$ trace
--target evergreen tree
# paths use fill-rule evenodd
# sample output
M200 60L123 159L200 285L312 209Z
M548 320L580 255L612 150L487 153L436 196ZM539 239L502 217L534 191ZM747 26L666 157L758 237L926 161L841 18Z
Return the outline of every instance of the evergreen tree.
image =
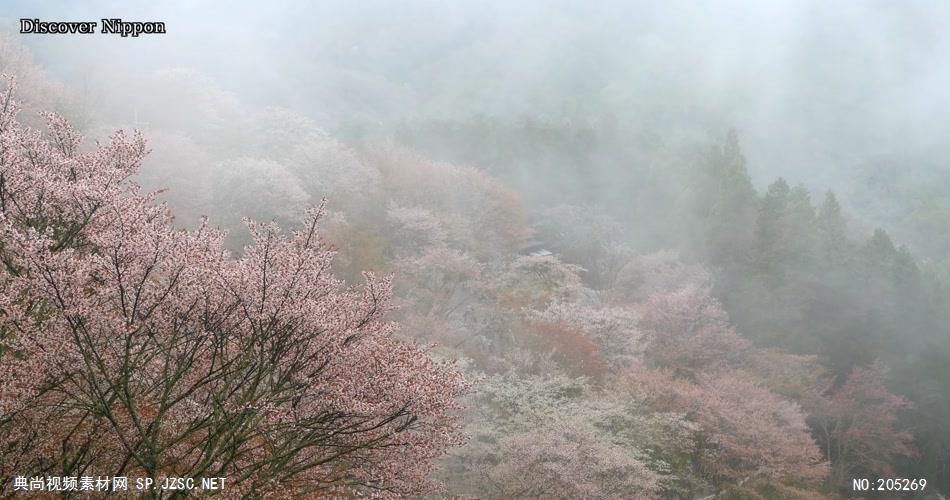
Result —
M907 291L916 291L921 283L920 269L906 246L902 245L895 254L892 266L892 275L895 285L900 289Z
M877 227L865 247L866 256L870 259L872 263L879 264L886 263L892 260L896 255L897 251L892 241L884 229L878 228Z
M816 216L814 208L811 203L809 191L803 186L799 185L792 189L789 193L787 209L781 224L782 234L782 247L785 251L785 256L790 262L795 264L798 272L808 271L812 264L815 255L816 239L817 235L815 230Z
M842 209L833 192L829 190L826 194L823 202L818 211L816 223L820 256L823 260L835 263L841 262L845 256L847 250L846 223L842 213Z
M724 265L747 259L747 250L752 240L751 230L755 219L756 193L747 169L746 160L741 151L735 129L730 129L722 143L711 148L707 156L702 173L697 179L695 208L702 221L705 243L704 254L715 264Z
M775 278L780 277L784 250L782 246L782 226L784 217L789 201L790 189L787 183L782 177L769 186L760 206L756 227L756 252L755 265L762 274Z

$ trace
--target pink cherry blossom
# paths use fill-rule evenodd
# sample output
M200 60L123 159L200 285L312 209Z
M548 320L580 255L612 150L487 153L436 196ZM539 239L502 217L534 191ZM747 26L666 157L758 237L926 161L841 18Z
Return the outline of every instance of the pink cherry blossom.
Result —
M221 246L224 235L204 222L192 231L174 229L169 211L130 181L147 152L143 137L117 132L110 142L83 153L80 136L61 118L49 115L47 134L19 126L11 88L0 100L0 404L0 475L225 476L235 492L281 492L294 495L372 493L397 496L428 493L438 486L428 479L435 459L463 440L457 400L470 386L453 366L434 362L418 347L392 338L397 325L385 319L391 307L392 278L366 274L364 285L347 287L329 271L333 253L322 244L316 228L324 208L309 211L300 229L287 234L275 224L247 222L253 241L236 260Z

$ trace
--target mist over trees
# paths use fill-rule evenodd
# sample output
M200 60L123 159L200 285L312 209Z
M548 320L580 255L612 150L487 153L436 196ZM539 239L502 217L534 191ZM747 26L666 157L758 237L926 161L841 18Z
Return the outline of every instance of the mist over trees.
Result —
M853 478L926 479L925 490L887 492L892 498L950 495L950 271L950 170L945 166L949 72L935 60L950 47L950 9L940 3L693 2L492 2L481 4L292 2L263 9L178 3L128 6L122 17L166 21L168 34L131 40L18 35L17 17L80 20L116 15L116 4L14 3L1 8L0 71L5 74L0 124L0 492L14 494L14 476L228 477L225 495L529 498L851 498Z

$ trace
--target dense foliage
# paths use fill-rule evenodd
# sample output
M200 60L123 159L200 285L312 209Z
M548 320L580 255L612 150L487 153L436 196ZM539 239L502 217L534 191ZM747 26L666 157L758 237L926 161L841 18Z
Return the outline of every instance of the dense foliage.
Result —
M173 228L168 210L130 181L146 152L143 137L116 133L109 143L83 153L79 135L59 117L50 114L48 135L20 126L11 87L0 100L0 261L0 470L4 477L47 475L58 476L227 477L231 493L351 493L363 490L403 495L429 492L431 464L449 447L462 443L456 400L469 386L451 366L435 363L418 347L393 339L395 325L383 318L391 308L391 280L368 275L362 287L347 287L329 272L332 256L315 231L322 211L310 211L300 230L284 237L277 225L248 223L254 241L234 260L222 247L223 234L204 223L192 232Z
M712 291L747 340L762 348L778 348L800 355L816 355L830 377L828 391L841 387L852 372L861 374L880 363L889 370L875 372L889 389L907 399L891 401L893 409L902 408L893 424L913 431L917 450L888 455L888 467L903 477L924 477L944 489L950 487L950 385L947 359L950 355L950 300L939 278L943 273L940 259L917 259L908 247L896 244L884 229L870 229L863 220L847 213L834 193L826 190L815 203L810 189L778 179L761 191L754 187L735 131L705 147L674 138L664 141L635 128L603 127L596 120L572 124L495 121L478 118L453 125L420 123L418 132L401 134L415 146L434 155L486 165L527 194L539 211L536 226L549 247L571 263L586 268L585 282L598 287L613 287L612 296L642 297L639 293L615 289L632 280L653 280L623 263L629 247L643 249L679 248L685 262L706 264L712 279ZM595 201L580 196L591 191L553 183L535 183L529 172L546 176L549 170L584 183L599 177L591 172L610 171L610 181L596 188L602 195ZM569 160L555 153L581 133L587 138ZM834 487L843 488L841 471L858 464L835 465ZM457 148L451 145L478 140L486 146L476 149ZM818 411L808 422L821 441ZM561 160L534 165L531 159L553 155ZM606 163L627 165L623 171L600 167ZM841 461L832 451L825 450L826 458Z
M0 467L4 473L98 471L149 475L218 473L242 479L242 489L325 494L424 494L442 482L448 495L494 498L823 498L849 495L851 477L924 477L936 492L950 490L950 303L931 264L845 208L835 194L781 179L756 188L735 132L667 137L644 124L586 110L562 120L482 115L368 124L357 133L335 134L291 109L251 110L198 74L167 72L141 80L153 154L146 159L142 139L120 135L90 151L81 149L77 134L56 117L47 136L16 124L13 106L2 114L3 303L0 402ZM105 108L85 131L95 136L125 119ZM172 103L192 110L190 120L176 121ZM146 195L133 181L168 192ZM66 98L61 108L77 118L76 106ZM927 224L947 224L936 209ZM433 360L455 360L464 377L450 366ZM246 225L243 216L275 223ZM298 229L285 236L276 223Z

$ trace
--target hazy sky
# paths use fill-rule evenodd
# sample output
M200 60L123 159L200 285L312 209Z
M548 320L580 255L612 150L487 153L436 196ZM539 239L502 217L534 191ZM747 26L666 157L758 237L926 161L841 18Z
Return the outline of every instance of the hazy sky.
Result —
M606 109L656 124L657 129L738 127L758 184L778 173L824 188L854 164L879 156L938 158L948 149L944 143L950 129L950 68L945 59L950 52L950 2L861 2L792 1L654 2L518 1L458 2L377 0L356 2L266 2L266 6L228 2L4 2L0 14L14 30L19 17L74 21L118 17L128 20L166 21L168 34L127 40L110 35L64 36L21 36L39 60L67 84L98 83L120 75L172 67L196 68L249 104L296 107L329 128L346 121L386 122L421 116L511 115L560 116Z

